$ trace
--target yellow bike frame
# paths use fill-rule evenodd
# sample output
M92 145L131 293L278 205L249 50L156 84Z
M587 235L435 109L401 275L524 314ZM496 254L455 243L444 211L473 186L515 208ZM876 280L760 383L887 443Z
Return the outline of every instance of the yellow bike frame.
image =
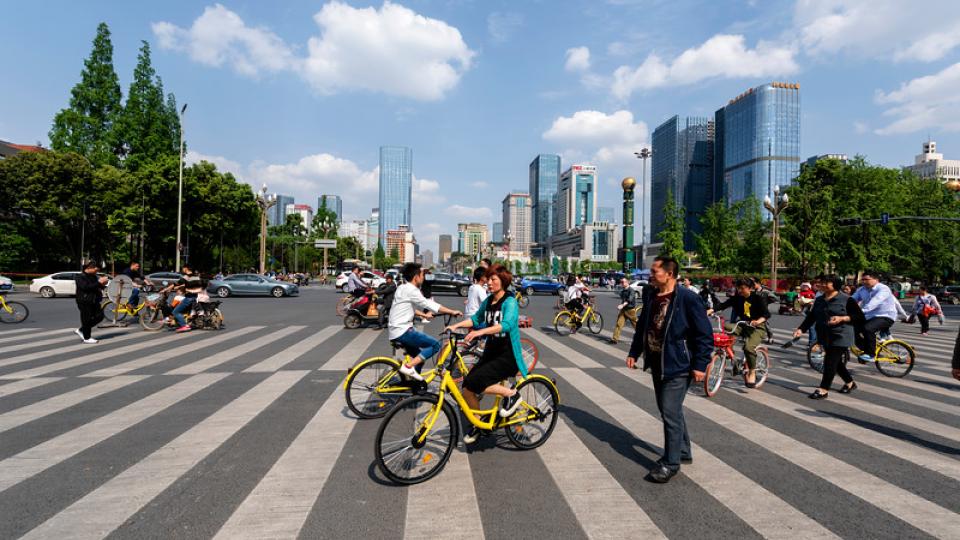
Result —
M369 364L378 361L387 361L395 364L399 368L401 361L393 357L381 356L374 356L366 359L349 369L343 385L344 390L345 390L353 372L357 371ZM432 368L422 375L424 379L423 383L428 384L435 380L439 372L438 367L442 365L449 357L453 348L448 342L441 352L437 362L437 367ZM388 381L393 378L395 372L389 372L378 383L376 388L378 393L390 393L409 392L411 387L405 386L385 386ZM457 349L456 353L459 366L463 373L467 372L464 360ZM403 362L409 361L410 355L405 355Z
M593 304L586 304L582 315L578 316L575 312L568 310L564 310L558 313L555 317L554 321L556 321L561 315L565 313L570 315L572 320L580 323L585 324L589 315L593 313Z

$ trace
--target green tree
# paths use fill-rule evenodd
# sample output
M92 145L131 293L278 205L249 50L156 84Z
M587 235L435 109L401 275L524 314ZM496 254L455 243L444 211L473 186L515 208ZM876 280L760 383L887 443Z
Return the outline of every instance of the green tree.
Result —
M128 168L136 169L148 161L166 155L179 155L179 120L176 116L176 102L171 94L165 103L162 82L151 65L150 48L147 42L143 41L138 55L138 59L124 108L118 124L120 139Z
M88 158L94 165L118 163L118 143L115 131L115 124L122 111L122 97L118 78L113 66L113 48L107 23L99 23L90 55L85 61L80 80L72 89L69 106L56 114L49 135L52 149L63 152L72 151Z
M788 188L785 192L790 202L782 214L782 225L780 229L781 247L780 256L787 265L796 268L801 277L806 278L824 269L835 256L834 246L836 202L834 187L838 178L843 174L844 165L836 160L822 160L811 166L803 167L795 185Z
M336 224L338 217L335 212L326 206L326 198L322 198L321 206L317 209L312 222L312 229L316 238L335 238L339 235L335 224L332 229L328 229L325 237L322 226L323 222Z
M765 221L761 213L759 201L755 198L750 198L740 202L737 206L740 216L738 227L741 232L741 237L736 254L736 266L737 270L744 273L757 274L762 273L765 269L765 257L770 253L771 245L769 235L770 222Z
M674 199L672 191L668 189L666 196L666 203L664 207L664 213L663 217L664 227L660 234L662 245L659 251L660 255L664 255L672 257L681 262L685 260L686 253L684 249L684 233L685 225L683 208L679 207Z
M382 243L378 241L378 243L373 256L373 266L378 269L385 270L388 268L384 265L384 261L386 257Z
M698 246L700 262L706 267L714 271L722 273L735 271L735 259L734 255L739 248L739 239L737 218L735 210L728 208L724 201L718 201L707 207L701 219L703 234L694 234Z

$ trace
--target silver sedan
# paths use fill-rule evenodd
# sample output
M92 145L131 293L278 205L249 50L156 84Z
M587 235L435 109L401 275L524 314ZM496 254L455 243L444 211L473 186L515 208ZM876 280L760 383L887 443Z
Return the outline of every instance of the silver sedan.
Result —
M294 296L299 294L299 288L295 284L276 280L271 278L255 274L233 274L219 280L215 279L209 282L207 291L220 297L224 298L234 295L266 295L278 298L286 296Z

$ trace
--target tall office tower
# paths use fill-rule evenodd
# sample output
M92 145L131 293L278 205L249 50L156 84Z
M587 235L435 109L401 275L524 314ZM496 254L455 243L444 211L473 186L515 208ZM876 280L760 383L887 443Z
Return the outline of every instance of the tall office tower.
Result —
M474 223L460 223L458 226L458 251L464 254L469 255L476 259L479 259L488 241L488 229L486 224Z
M561 163L560 156L552 154L540 154L529 165L529 193L531 197L533 230L532 235L532 242L539 244L546 244L547 240L554 232L553 220L555 213L553 209L553 197L557 192L561 170Z
M379 207L380 211L379 228L379 235L382 242L385 237L385 231L390 230L398 230L400 225L405 225L412 231L411 201L412 193L412 150L406 147L392 146L381 146L380 150L379 173Z
M685 230L684 245L687 250L695 249L695 235L703 232L699 221L707 206L715 200L713 192L713 161L714 123L706 118L689 117L681 121L678 116L674 116L656 128L653 135L653 155L651 193L652 197L651 216L663 216L668 193L672 194L676 204L684 210ZM660 237L664 224L663 220L655 218L651 224L653 242L662 241Z
M277 194L277 203L267 211L268 226L277 226L285 224L286 212L286 207L295 203L295 197Z
M323 207L325 203L327 209L334 212L336 215L336 220L338 224L343 222L342 205L342 198L337 195L320 195L318 198L317 210Z
M587 165L574 165L561 175L558 188L556 216L557 222L557 232L565 232L584 224L589 224L595 221L597 204L596 196L597 174L597 166Z
M733 99L722 110L723 190L728 205L751 197L762 201L765 196L774 197L774 186L788 187L799 173L800 159L800 85L796 83L773 82L750 89ZM769 219L769 213L764 210L764 215Z
M371 251L375 251L378 245L385 246L384 239L380 235L380 219L379 208L373 208L371 211L371 215L367 222L367 241Z
M532 228L533 214L531 204L531 196L526 193L510 193L502 200L502 226L504 234L509 236L510 251L520 252L528 256L532 240ZM503 241L507 241L506 236Z
M615 211L613 207L597 207L597 216L595 220L596 221L611 223L615 223Z
M442 264L447 262L450 258L452 250L452 235L442 234L439 237L438 245L439 255L439 262Z
M494 222L492 225L492 234L491 241L499 243L504 241L504 222Z

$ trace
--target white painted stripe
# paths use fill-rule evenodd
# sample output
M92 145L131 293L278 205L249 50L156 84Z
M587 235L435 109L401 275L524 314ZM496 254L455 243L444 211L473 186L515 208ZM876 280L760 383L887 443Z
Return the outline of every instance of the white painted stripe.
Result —
M78 539L99 539L109 534L254 418L309 372L306 371L282 371L271 376L177 438L151 454L26 534L23 539L69 538Z
M354 366L357 362L363 358L365 352L378 336L382 335L386 337L384 333L371 330L363 330L343 348L338 351L335 355L322 365L319 369L326 371L336 371L345 372Z
M231 516L217 534L216 538L228 539L239 538L297 538L300 531L325 484L350 434L357 422L343 414L342 396L338 385L311 420Z
M315 334L284 350L244 370L245 373L262 372L274 372L281 369L288 364L292 362L321 344L340 330L343 326L329 326Z
M682 466L682 472L764 537L791 540L798 537L809 538L837 538L834 534L809 517L711 454L695 443L691 443L694 460L693 464ZM662 447L653 443L663 438L663 427L661 421L580 370L573 368L556 368L554 372L576 388L640 440L662 453ZM763 501L763 504L742 504L743 500L754 501Z
M91 422L51 439L0 462L0 492L49 468L117 434L204 389L226 377L226 372L215 374L202 374L187 379L110 413Z
M523 329L523 333L528 333L532 337L562 358L571 362L576 366L580 368L599 368L604 366L564 344L560 343L558 339L553 338L534 328ZM567 337L578 338L583 337L576 335L571 335Z
M230 331L223 331L218 335L190 343L174 348L167 348L151 355L143 356L121 364L101 369L84 375L91 377L106 377L115 376L146 367L186 354L233 339L242 337L246 334L263 328L263 326L249 326Z
M572 430L561 415L549 441L537 449L538 453L562 495L574 513L588 538L665 538L665 536L636 502L623 488Z
M27 327L29 328L6 329L4 330L3 335L6 336L41 330L41 328L35 327ZM66 332L68 329L57 330L49 331L49 333L53 333L61 331ZM18 338L10 338L2 340L3 343L12 339L20 339Z
M246 343L234 347L167 372L168 375L190 375L199 373L229 361L279 340L295 332L305 328L305 326L290 326L270 333Z
M746 439L765 448L770 449L783 458L816 476L892 515L916 528L936 537L955 538L957 533L957 514L908 491L892 484L753 420L707 399L689 399L684 402L686 407ZM636 381L636 371L625 368L615 368L616 373ZM652 383L640 377L640 384L652 389Z
M0 397L4 397L37 387L61 380L61 377L52 377L48 378L42 378L18 380L14 382L0 386Z
M862 443L895 457L950 477L960 481L960 461L949 457L916 444L909 443L873 430L861 427L855 423L842 420L812 407L806 407L789 400L781 398L762 392L749 392L745 393L731 392L743 399L752 399L760 404L806 422ZM830 400L843 408L856 409L861 401L847 402ZM779 376L770 380L778 380Z
M0 360L0 367L21 363L38 359L56 356L60 357L72 352L83 351L78 357L86 358L97 357L108 358L115 354L124 353L124 347L109 349L108 347L118 343L138 338L147 341L146 335L142 333L131 333L102 341L95 345L80 343L76 345L44 350L8 358ZM143 344L139 344L134 347L137 349L147 346ZM13 375L4 375L3 378L11 378ZM76 341L80 341L78 336Z
M12 334L22 334L28 332L40 330L40 328L22 328L24 329L5 330L2 335L4 336L0 341L0 343L6 343L28 339L35 339L39 337L66 333L75 331L75 329L58 329L35 333L27 335L17 335L13 336Z
M438 521L425 518L435 513L438 501L442 501L445 508L456 509L452 519L444 520L442 526L443 536L460 540L481 540L485 538L474 484L472 478L468 454L460 451L456 446L452 449L452 454L442 472L427 482L413 485L408 488L404 540L433 540L438 538Z
M69 336L63 336L37 341L32 340L28 342L14 345L6 345L2 347L2 351L4 354L29 349L48 346L63 342L72 341L77 342L80 338L74 334ZM113 334L125 334L128 330L120 328L113 329Z
M82 402L102 395L139 381L145 378L144 376L127 376L105 380L31 404L27 406L10 411L0 415L0 433L9 430L26 423L73 406Z

